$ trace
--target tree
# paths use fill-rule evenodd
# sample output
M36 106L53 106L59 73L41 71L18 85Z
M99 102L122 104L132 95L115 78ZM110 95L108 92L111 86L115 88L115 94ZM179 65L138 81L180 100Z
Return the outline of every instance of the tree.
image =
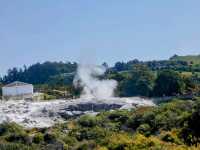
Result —
M114 67L116 70L117 71L122 71L127 70L127 66L126 63L122 62L117 62Z
M185 124L185 125L181 132L181 135L185 142L189 145L194 145L192 144L198 145L198 144L200 141L200 128L199 130L200 122L200 103L198 100L197 103L194 108L194 112L187 118L187 124Z
M125 80L121 85L121 87L120 87L122 91L121 96L150 96L153 88L154 80L154 75L149 69L149 68L143 65L134 65L133 70L131 72L131 76L126 79Z
M14 69L8 69L8 74L3 77L3 83L9 83L17 80L34 84L43 84L48 82L51 78L56 76L57 75L65 74L67 73L71 73L75 72L76 68L77 68L77 64L75 63L65 62L67 63L59 62L45 62L43 63L38 63L34 64L27 68L25 65L23 69L12 68Z
M154 93L155 96L171 96L184 93L185 85L183 78L179 75L181 74L171 70L164 70L159 73L157 78L155 82Z

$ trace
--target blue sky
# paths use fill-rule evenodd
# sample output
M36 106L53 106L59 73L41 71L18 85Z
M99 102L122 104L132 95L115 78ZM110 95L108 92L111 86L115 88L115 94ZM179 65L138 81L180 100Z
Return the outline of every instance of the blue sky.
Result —
M142 60L165 59L176 53L180 55L193 54L200 54L200 0L168 0L164 1L158 0L11 0L0 0L0 73L4 74L8 68L16 66L18 67L48 60L53 61L78 61L83 58L89 61L95 61L95 63L101 63L105 61L111 64L117 61L125 61L137 58Z

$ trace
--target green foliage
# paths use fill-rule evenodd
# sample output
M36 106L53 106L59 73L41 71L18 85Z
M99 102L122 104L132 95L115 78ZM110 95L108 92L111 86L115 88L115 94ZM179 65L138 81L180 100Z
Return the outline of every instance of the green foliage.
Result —
M192 69L194 69L195 66L191 67L188 62L189 61L174 59L167 60L163 60L155 61L157 60L149 61L140 61L136 59L134 60L128 61L127 63L123 62L119 62L115 63L114 67L109 69L110 72L119 72L132 70L132 67L135 65L145 65L151 69L152 70L162 70L169 69L183 71L188 71ZM200 69L196 68L196 71Z
M179 131L175 130L171 130L173 131L169 131L165 132L167 131L161 132L160 137L160 139L166 142L168 142L178 144L178 145L183 144L183 143L179 137L178 138L179 134Z
M200 101L197 101L197 104L194 106L196 107L192 114L188 117L187 124L186 123L183 129L181 134L186 142L187 143L191 145L192 144L198 144L200 141L200 128L199 130L200 122Z
M31 139L32 141L31 137L30 137L26 134L12 133L8 135L4 138L9 142L16 142L26 144L31 144L32 143Z
M29 146L21 144L15 143L0 143L0 150L39 150L39 147L35 146Z
M200 105L199 98L193 96L193 100L184 100L174 99L168 102L162 103L155 107L140 107L133 110L121 110L102 112L96 116L88 115L81 116L80 118L62 124L58 124L50 128L40 129L26 130L20 126L14 123L4 123L0 124L0 149L6 150L47 149L56 146L69 150L120 150L192 150L196 150L200 149L200 132L199 128L200 124ZM190 64L182 60L157 61L141 62L136 60L125 63L117 63L114 68L109 68L104 78L114 79L119 82L119 86L117 90L118 95L123 96L174 96L185 94L198 96L200 93L200 78L197 71L199 67L197 64ZM41 64L36 64L22 70L15 69L9 70L8 75L4 77L3 83L11 82L15 80L19 80L36 84L36 90L45 94L43 99L50 100L48 99L77 97L80 95L82 88L75 89L72 85L72 81L76 67L76 63L52 63L48 62Z
M151 135L151 126L148 124L141 124L137 129L137 130L139 133L144 135L147 136Z
M83 142L79 144L81 145L78 145L77 150L94 150L96 147L96 143L93 141L85 141Z
M75 137L71 137L71 136L65 134L65 135L61 137L61 139L65 144L73 146L77 143L77 139Z
M4 123L0 124L0 136L3 136L11 134L25 134L25 132L22 127L18 125L15 123Z
M120 89L122 90L121 96L141 96L139 95L146 96L150 96L153 88L154 80L154 74L145 66L139 65L135 65L131 73L131 76L122 82Z
M88 140L93 140L100 141L101 139L106 137L106 135L110 134L106 132L110 132L108 130L101 127L92 127L94 128L89 129L91 128L87 128L79 129L78 135L77 133L76 137L79 141Z
M199 64L200 64L200 55L192 55L182 56L174 55L174 56L170 58L170 60L177 61L185 61L192 65Z
M174 71L168 70L164 71L161 71L158 76L155 82L154 93L154 95L159 96L170 96L174 95L181 94L183 93L185 88L185 84L183 79L180 74Z
M200 69L199 56L173 56L170 60L154 61L140 61L136 59L126 62L117 62L114 67L108 68L108 65L105 63L103 64L107 70L105 76L101 76L100 78L111 79L118 81L118 87L115 92L117 96L143 96L147 97L156 96L170 96L180 94L196 95L200 95ZM17 80L20 81L31 83L35 85L35 91L44 93L53 96L57 99L60 98L75 98L80 96L83 87L73 88L73 80L77 67L77 63L64 62L45 62L43 63L38 63L34 64L29 67L9 69L8 74L3 77L0 82L4 84L12 82ZM45 99L53 99L51 98L45 97Z
M48 143L52 143L56 141L56 135L53 133L46 133L44 136L44 141Z
M31 149L56 149L56 147L63 148L67 150L108 150L152 150L162 150L163 148L166 150L197 150L200 148L198 144L200 143L199 120L200 101L196 98L195 100L179 100L175 99L170 102L162 103L158 106L154 107L142 107L132 110L118 110L107 112L102 112L96 116L86 115L82 116L76 120L72 120L62 124L57 124L51 128L26 130L19 126L13 123L4 123L0 125L0 149L16 150L20 147L22 150Z
M75 72L76 68L77 68L77 64L75 63L65 62L67 63L59 62L47 62L40 64L41 63L37 63L27 68L25 65L23 69L14 68L8 70L8 74L7 75L3 77L3 83L9 83L15 81L21 81L30 83L35 84L42 84L46 83L53 78L57 77L55 76L57 75L70 73ZM66 77L68 77L67 75ZM71 79L71 76L70 77Z
M94 116L86 115L85 116L81 116L81 117L78 122L79 122L80 125L84 127L95 127L93 126L97 125L97 121L95 117Z
M42 95L42 100L49 100L56 99L56 96L45 94Z
M169 70L163 69L153 69L151 70L149 66L145 64L141 65L140 63L132 66L132 68L127 71L116 72L112 72L109 74L107 74L107 77L118 81L118 87L116 91L116 94L120 96L144 96L148 97L155 96L157 97L164 96L189 95L199 95L200 93L200 81L199 72L186 71L182 71L178 69L172 67L172 68L168 67L170 68L165 67Z
M42 143L44 140L44 135L41 133L36 133L33 138L33 142L37 144Z
M41 95L40 94L40 99L48 100L55 99L71 98L76 95L74 93L75 89L71 86L66 86L68 85L63 86L51 85L45 84L41 84L43 85L35 85L34 87L35 91L37 91L41 93L45 93Z
M115 122L119 122L119 123L123 124L127 121L128 117L129 119L127 111L119 111L115 112L111 112L108 116L108 119Z

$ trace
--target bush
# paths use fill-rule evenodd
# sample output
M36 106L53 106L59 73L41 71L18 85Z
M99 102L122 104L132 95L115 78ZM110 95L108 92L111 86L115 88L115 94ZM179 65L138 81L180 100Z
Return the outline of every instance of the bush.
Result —
M5 139L10 142L17 142L25 144L31 144L32 142L32 138L30 137L26 134L16 134L15 133L7 135Z
M94 150L97 146L97 144L93 141L85 141L79 145L77 149L78 150Z
M172 131L168 132L170 131L166 132L162 132L160 136L161 136L161 140L166 141L164 142L169 142L177 144L183 144L179 138L178 135L179 133L175 130Z
M113 111L115 112L111 112L108 116L108 120L109 118L110 120L115 122L119 122L123 124L129 119L128 114L128 112L126 111Z
M61 140L66 144L70 146L72 146L76 144L77 142L76 138L72 136L66 135L62 137Z
M84 127L93 127L97 125L97 121L95 117L89 115L85 115L81 117L80 118L78 121L79 124Z
M27 146L22 144L14 143L0 143L0 150L39 150L39 147L33 146L35 147L31 146Z
M142 119L142 114L135 114L134 116L127 121L127 126L132 129L135 130L140 126L140 123L141 125L143 120Z
M133 143L133 138L128 135L129 134L123 133L114 133L114 134L106 138L106 142L105 140L107 146L109 150L123 150L127 148L129 148L127 147Z
M137 128L137 133L138 131L141 135L142 134L146 136L150 136L151 134L151 126L150 128L149 124L142 124Z
M38 133L34 136L33 141L34 143L38 144L44 141L44 135L42 133Z
M44 136L44 141L48 143L52 143L56 142L56 135L52 133L46 133Z
M106 128L96 127L94 128L90 128L92 129L88 128L80 129L77 135L76 136L77 139L81 141L84 140L97 140L95 141L101 140L101 139L106 137L107 134L109 134L109 132Z
M25 132L23 128L15 123L3 123L1 124L0 125L0 136L2 136L8 134L25 134Z

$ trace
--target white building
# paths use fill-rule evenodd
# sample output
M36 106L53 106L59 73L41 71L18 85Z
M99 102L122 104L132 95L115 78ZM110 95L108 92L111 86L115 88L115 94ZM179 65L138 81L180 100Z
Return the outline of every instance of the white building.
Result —
M3 99L28 99L33 97L33 85L31 84L26 83L17 81L14 82L4 86L3 88L2 86L2 93Z

